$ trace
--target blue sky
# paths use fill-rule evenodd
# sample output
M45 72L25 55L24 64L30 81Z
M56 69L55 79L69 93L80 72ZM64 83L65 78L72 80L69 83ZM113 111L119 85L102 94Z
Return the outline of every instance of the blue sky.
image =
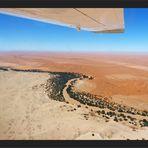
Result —
M125 26L125 32L118 34L97 34L85 31L81 31L79 32L75 29L70 28L41 22L31 20L8 15L0 14L0 51L54 51L79 52L77 51L86 52L143 52L148 52L148 8L128 8L124 10Z

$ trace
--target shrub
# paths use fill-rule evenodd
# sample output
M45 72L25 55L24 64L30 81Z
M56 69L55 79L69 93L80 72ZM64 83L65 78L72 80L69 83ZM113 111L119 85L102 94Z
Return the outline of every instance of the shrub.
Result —
M77 105L78 108L82 106L81 105Z
M117 116L116 118L115 116L114 121L118 122Z
M122 121L122 118L119 118L120 121Z
M105 112L106 111L102 110L102 114L105 114Z
M148 126L148 121L145 119L143 119L143 124L144 126Z

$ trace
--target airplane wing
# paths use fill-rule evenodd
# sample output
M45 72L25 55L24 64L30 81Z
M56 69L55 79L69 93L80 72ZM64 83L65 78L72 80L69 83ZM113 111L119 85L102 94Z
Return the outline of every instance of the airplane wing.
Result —
M68 27L77 28L78 31L82 29L83 30L91 31L97 33L111 33L124 32L124 18L123 9L121 8L0 8L0 12L21 17L23 17L40 21L50 23L66 26Z

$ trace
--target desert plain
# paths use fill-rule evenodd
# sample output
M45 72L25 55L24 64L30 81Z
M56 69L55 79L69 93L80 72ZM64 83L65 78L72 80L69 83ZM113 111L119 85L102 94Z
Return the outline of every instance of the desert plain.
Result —
M109 140L127 140L131 139L148 140L148 58L148 54L124 53L75 53L69 52L65 53L53 52L1 52L0 55L0 139L51 139L76 140L80 139Z

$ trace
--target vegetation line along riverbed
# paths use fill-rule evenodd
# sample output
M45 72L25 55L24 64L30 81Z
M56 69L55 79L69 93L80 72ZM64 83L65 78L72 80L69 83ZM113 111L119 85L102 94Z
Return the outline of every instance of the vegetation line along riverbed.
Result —
M45 91L49 97L49 98L57 101L68 102L67 98L64 97L63 92L64 88L66 88L66 91L70 98L74 99L82 104L94 107L97 107L98 109L96 113L107 119L112 119L117 122L127 122L132 125L135 126L139 126L143 127L144 126L148 126L148 111L144 110L139 110L135 108L127 106L113 102L108 101L108 99L102 96L98 96L85 92L76 92L74 88L75 84L78 80L82 80L86 79L90 80L94 78L91 76L87 76L79 73L67 72L55 72L45 71L37 69L24 69L26 70L21 69L17 69L10 67L0 67L0 70L7 71L12 70L10 71L23 72L28 72L43 73L47 73L51 75L50 77L44 85L45 89Z

